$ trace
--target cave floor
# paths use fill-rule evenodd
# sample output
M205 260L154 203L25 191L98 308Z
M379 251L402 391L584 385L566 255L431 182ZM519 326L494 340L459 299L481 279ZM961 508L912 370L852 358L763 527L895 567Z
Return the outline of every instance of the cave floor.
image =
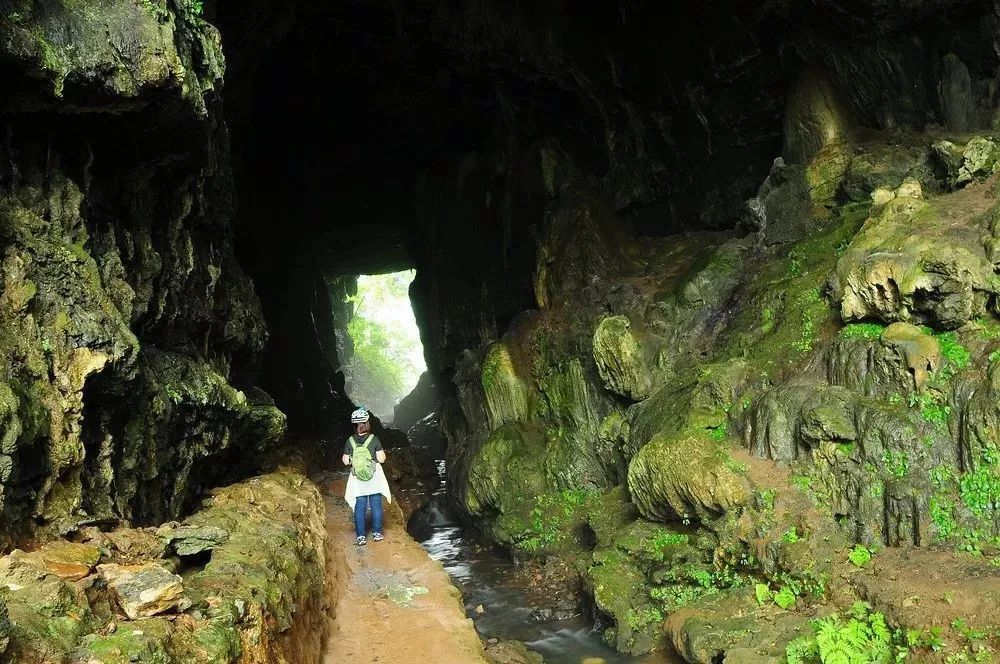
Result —
M328 664L348 662L385 664L423 662L486 663L483 648L472 621L465 616L461 596L440 564L433 560L407 532L404 514L396 502L385 506L385 540L356 547L352 513L343 501L346 475L321 484L327 509L328 553L328 589L332 621L323 661Z

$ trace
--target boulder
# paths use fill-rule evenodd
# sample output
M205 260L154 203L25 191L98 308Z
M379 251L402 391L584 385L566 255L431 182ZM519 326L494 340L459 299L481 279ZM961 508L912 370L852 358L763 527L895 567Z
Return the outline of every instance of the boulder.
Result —
M689 430L673 436L657 435L631 460L628 472L628 486L634 502L642 515L654 521L710 520L748 502L752 496L751 486L743 470L732 459L723 444L710 438L703 430Z
M544 660L542 655L530 650L523 643L515 641L498 641L485 644L486 660L492 664L543 664Z
M157 533L179 556L186 556L195 555L211 549L229 539L229 533L225 529L214 526L201 526L179 525L160 528Z
M490 347L483 361L481 379L486 402L486 408L491 428L495 428L505 423L512 422L527 421L529 413L529 386L519 374L510 348L503 342L497 342Z
M631 329L631 323L626 316L612 316L602 319L598 324L593 337L593 353L600 377L608 390L635 401L641 401L648 396L651 388L652 377L643 356L642 347Z
M934 156L947 173L948 183L952 188L961 187L975 180L984 179L995 173L1000 165L1000 146L991 138L975 136L962 146L945 140L934 143L932 149Z
M98 566L98 571L107 583L119 605L130 619L149 617L172 610L182 601L184 589L181 577L169 571L158 563L147 563L142 565L127 566L108 564Z
M846 321L873 319L887 323L905 321L952 329L984 314L989 300L998 290L993 266L984 249L983 238L986 233L983 217L991 202L972 191L960 191L927 202L907 196L899 196L889 201L868 220L839 260L831 283L834 297L839 304L842 318Z
M62 540L57 540L46 544L38 551L30 555L39 557L46 570L67 581L77 581L89 575L102 557L100 550L91 545L75 543Z

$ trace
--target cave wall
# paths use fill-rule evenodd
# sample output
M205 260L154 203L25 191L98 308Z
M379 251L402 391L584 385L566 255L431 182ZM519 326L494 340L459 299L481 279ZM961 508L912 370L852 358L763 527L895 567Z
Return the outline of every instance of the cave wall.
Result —
M89 3L10 1L0 11L0 64L8 90L0 114L3 132L0 202L3 236L3 450L0 459L3 538L22 536L36 526L66 529L87 518L123 518L146 524L182 516L203 489L252 469L257 454L284 433L284 417L263 392L251 388L267 332L254 288L233 257L234 191L229 162L229 136L220 114L224 64L219 33L188 3Z

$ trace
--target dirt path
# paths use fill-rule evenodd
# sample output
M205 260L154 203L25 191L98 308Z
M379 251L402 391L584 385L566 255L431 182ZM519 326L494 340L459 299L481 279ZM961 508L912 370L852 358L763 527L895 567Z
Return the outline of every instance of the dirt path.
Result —
M352 514L342 497L346 478L336 478L322 486L326 502L331 592L333 598L333 618L324 659L324 664L412 664L416 662L448 662L452 664L486 664L483 647L471 620L466 618L460 594L443 569L407 534L403 514L396 504L386 507L385 541L356 547Z

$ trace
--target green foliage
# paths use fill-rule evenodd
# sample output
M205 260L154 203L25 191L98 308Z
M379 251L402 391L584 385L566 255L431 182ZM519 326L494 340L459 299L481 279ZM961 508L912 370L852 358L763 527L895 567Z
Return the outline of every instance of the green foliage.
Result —
M797 250L792 250L789 254L789 259L788 272L789 276L794 277L800 276L802 272L802 258Z
M911 648L922 648L936 651L940 650L946 645L942 638L942 630L939 626L921 629L913 629L907 630L905 635L906 645Z
M815 288L804 292L799 298L799 303L802 307L802 329L800 338L792 344L795 349L803 352L807 352L811 350L815 342L816 330L816 316L813 310L815 305L822 302L821 294L819 289Z
M944 396L942 393L936 390L920 394L911 394L909 398L909 406L918 408L923 420L936 426L937 428L942 429L946 427L951 411L951 407L943 402Z
M773 600L776 605L783 609L789 609L795 606L796 602L796 596L792 589L787 586L783 586L773 594Z
M517 546L523 550L534 553L553 548L567 541L569 535L568 526L576 521L577 516L590 497L595 496L595 492L583 490L564 490L557 493L549 493L537 496L529 517L529 528L521 533Z
M761 331L765 334L771 333L775 326L775 319L774 310L770 307L765 307L762 312L762 316Z
M864 546L860 545L855 545L848 555L848 560L854 565L859 568L865 567L871 560L872 556L872 551Z
M790 643L786 649L786 664L888 664L905 660L908 651L901 638L890 631L881 613L871 611L871 607L863 602L856 602L852 608L849 619L845 622L837 613L812 621L813 635L802 637Z
M182 394L171 385L169 384L165 384L164 389L165 392L170 401L175 404L179 404L182 400Z
M204 7L203 0L187 0L188 7L195 15L200 16L204 13Z
M349 390L352 398L382 416L391 415L396 401L412 388L424 368L419 334L409 306L408 287L414 275L413 271L390 274L358 277L358 294L347 299L354 306L354 314L346 327L354 346L354 353L348 366L353 377Z
M885 470L891 475L898 478L902 478L906 476L909 470L909 459L907 453L902 451L898 452L888 449L883 451L882 458Z
M716 588L706 589L700 586L684 585L654 586L650 591L650 597L663 605L664 609L669 612L691 603L707 595L718 592Z
M968 365L971 357L968 349L959 343L955 332L951 331L935 335L939 345L942 355L949 364L958 370L965 369Z
M771 599L772 594L768 585L761 583L757 583L754 588L755 590L755 596L759 605L763 605Z
M724 421L716 426L709 429L709 435L711 439L717 441L721 441L725 439L727 434L727 423L728 422Z
M663 621L664 617L660 610L654 607L647 607L638 610L630 608L626 614L625 623L634 631L638 631L651 624Z
M978 453L979 458L975 468L963 474L959 479L959 494L964 504L972 513L979 517L992 519L1000 506L1000 463L1000 452L995 443L989 442Z
M876 340L880 339L884 331L885 327L879 324L869 323L853 323L845 326L838 332L840 337L850 339L861 339Z
M799 535L798 535L796 527L792 525L782 536L782 540L786 543L792 544L796 543L801 540Z
M1000 340L1000 323L991 318L978 318L974 321L979 327L978 333L980 338L985 341L995 341Z

